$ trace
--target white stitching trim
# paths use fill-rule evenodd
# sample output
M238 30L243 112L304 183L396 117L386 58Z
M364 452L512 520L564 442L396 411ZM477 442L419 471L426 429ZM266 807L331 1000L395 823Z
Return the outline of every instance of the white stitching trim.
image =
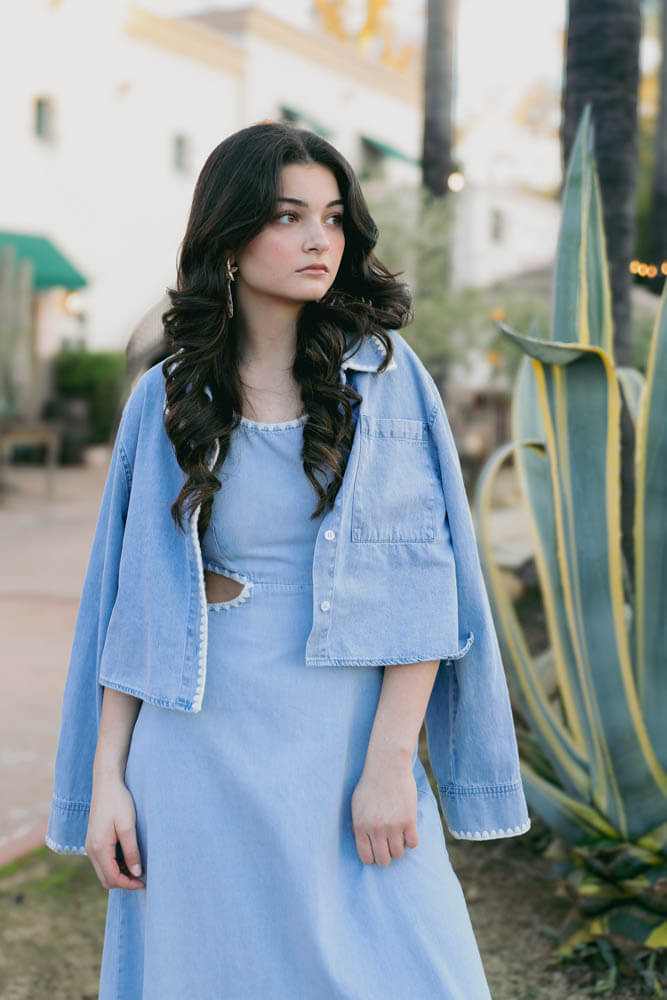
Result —
M384 345L380 338L376 334L372 334L372 339L376 344L379 350L386 356L386 353ZM390 371L397 367L397 365L393 356L385 371Z
M201 503L196 509L190 521L190 526L197 565L199 588L200 610L200 627L199 632L200 644L196 688L193 698L192 711L198 713L201 709L206 677L208 634L208 607L205 586L203 562L198 533L198 524L201 507ZM214 469L220 450L220 443L217 438L214 442L213 453L208 465L210 470Z
M200 612L200 627L199 631L200 645L198 657L198 667L196 687L193 699L192 710L196 712L201 710L206 677L208 626L208 608L206 598L203 564L200 548L197 528L201 506L199 504L190 522L191 527L192 541L195 551L199 584Z
M62 845L53 840L51 837L47 836L45 840L46 845L53 851L63 854L83 855L87 854L85 847Z
M356 354L342 362L341 367L344 371L351 367L354 370L362 371L377 372L377 365L364 365L355 361ZM383 343L377 335L373 334L371 339L384 357L386 353ZM391 360L384 370L385 373L396 368L397 364L393 356Z
M258 430L279 430L290 429L305 424L308 418L309 414L304 414L296 419L275 423L254 421L244 416L240 416L240 426L243 426Z
M210 561L204 562L204 569L217 575L223 575L245 585L236 597L224 602L210 602L207 604L208 610L216 612L240 605L246 601L250 595L250 591L253 586L253 582L245 575L218 565Z
M450 830L451 834L457 839L476 840L490 839L515 836L527 832L531 826L531 822L529 819L525 824L505 829L501 828L474 832L468 831L467 832Z

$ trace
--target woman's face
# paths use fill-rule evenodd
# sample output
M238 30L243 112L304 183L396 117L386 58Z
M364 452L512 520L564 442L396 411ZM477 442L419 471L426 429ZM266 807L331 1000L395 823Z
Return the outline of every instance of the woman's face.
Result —
M344 205L335 175L327 168L319 164L290 164L282 168L277 198L271 218L261 231L235 258L239 269L235 275L237 297L242 310L244 302L258 298L303 303L321 298L334 282L344 250L343 212Z

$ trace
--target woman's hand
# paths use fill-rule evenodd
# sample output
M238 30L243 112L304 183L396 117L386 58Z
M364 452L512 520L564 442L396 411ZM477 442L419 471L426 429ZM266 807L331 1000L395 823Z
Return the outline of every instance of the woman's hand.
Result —
M367 759L361 776L351 798L352 824L358 854L362 862L387 866L392 859L403 856L405 846L412 848L418 846L417 815L418 792L411 765L404 762L398 764L393 757L384 758L380 754Z
M92 796L85 848L104 889L116 888L133 889L146 887L144 881L138 877L141 873L141 863L136 836L136 812L133 798L124 780L132 732L142 704L141 700L124 692L104 686L98 739L94 762ZM116 846L119 841L123 854L124 864L116 859Z
M144 881L137 876L141 874L141 862L136 835L136 812L133 798L123 781L116 775L105 775L94 780L89 820L85 845L87 854L103 887L107 889L115 888L132 889L146 888ZM116 857L116 842L120 842L125 864L121 867Z

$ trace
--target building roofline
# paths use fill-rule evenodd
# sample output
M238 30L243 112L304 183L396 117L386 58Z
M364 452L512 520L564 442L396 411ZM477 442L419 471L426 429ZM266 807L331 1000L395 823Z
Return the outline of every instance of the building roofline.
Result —
M255 36L289 50L317 64L339 72L343 69L346 76L368 87L385 93L411 106L421 107L423 103L421 74L415 70L400 71L380 63L373 62L358 53L350 44L320 32L305 30L287 23L259 8L249 6L232 10L205 11L198 15L190 14L176 20L180 23L205 25L216 38L224 38L226 33L235 32Z
M220 70L232 76L240 77L245 73L247 55L244 48L231 40L193 20L160 16L136 6L129 6L128 17L123 27L125 34L131 37Z

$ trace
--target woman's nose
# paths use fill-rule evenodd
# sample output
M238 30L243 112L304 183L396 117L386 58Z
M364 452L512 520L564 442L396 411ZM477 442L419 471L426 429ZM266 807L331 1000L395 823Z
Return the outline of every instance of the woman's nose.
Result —
M329 245L329 236L321 222L314 222L309 228L305 240L305 247L308 249L326 249Z

